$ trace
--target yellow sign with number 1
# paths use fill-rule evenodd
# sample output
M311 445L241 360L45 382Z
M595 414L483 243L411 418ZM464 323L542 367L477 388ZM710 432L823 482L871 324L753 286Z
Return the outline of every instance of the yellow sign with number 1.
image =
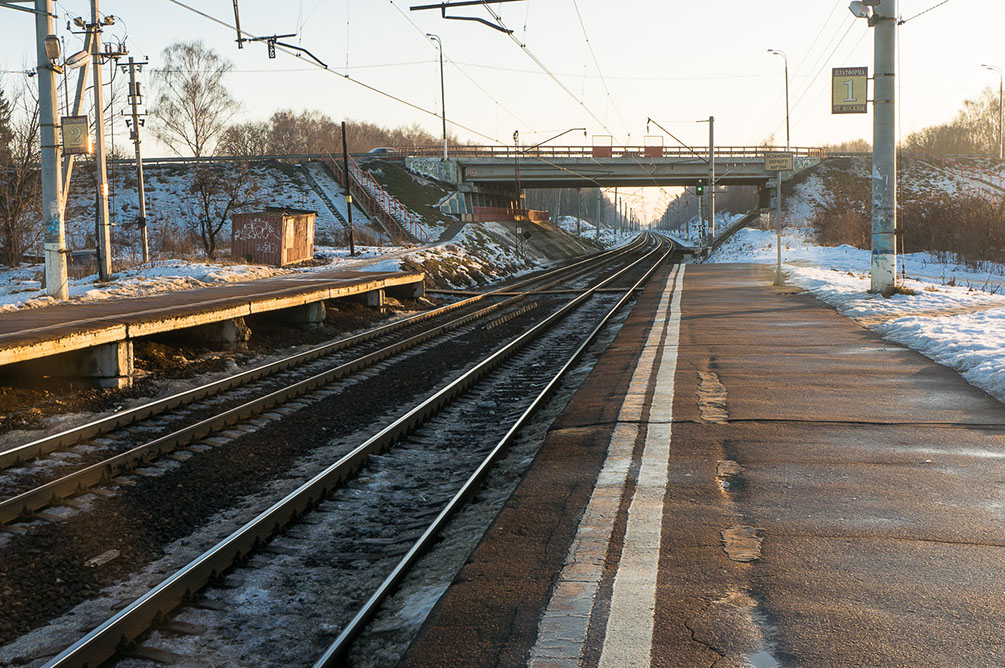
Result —
M832 68L832 114L867 113L868 67L853 67L849 68Z

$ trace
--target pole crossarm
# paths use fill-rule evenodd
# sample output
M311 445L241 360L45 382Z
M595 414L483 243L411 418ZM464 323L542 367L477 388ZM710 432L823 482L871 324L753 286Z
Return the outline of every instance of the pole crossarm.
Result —
M0 8L7 8L27 13L43 16L47 16L55 18L59 18L57 14L38 10L39 9L18 6L13 3L20 2L26 3L35 1L33 0L7 0L5 1L0 1Z
M524 1L522 0L459 0L454 2L444 2L435 4L411 6L409 11L419 11L433 9L440 9L442 18L452 20L472 21L481 23L489 27L509 35L513 34L513 31L503 26L480 17L460 16L448 16L446 12L449 8L473 6L484 6L509 2Z
M650 122L657 127L673 139L684 148L690 152L695 156L704 162L709 162L706 158L697 153L693 148L680 140L652 118L647 118L647 126Z

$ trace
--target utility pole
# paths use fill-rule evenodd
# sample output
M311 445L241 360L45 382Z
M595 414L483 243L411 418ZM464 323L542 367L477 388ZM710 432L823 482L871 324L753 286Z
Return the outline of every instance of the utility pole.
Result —
M982 67L988 70L998 73L1000 85L999 90L999 160L1003 160L1003 72L1001 67L992 65L982 64Z
M349 168L346 133L346 122L341 121L343 157L343 165L345 177L345 194L347 205L347 219L349 231L349 240L350 256L355 256L354 239L354 233L352 213L351 176Z
M875 8L874 37L874 132L873 145L871 287L872 291L888 296L893 293L896 285L897 173L896 136L897 107L896 96L896 61L898 0L881 0Z
M42 208L46 228L44 243L46 294L62 301L68 298L65 234L63 211L61 204L62 180L62 168L60 160L60 138L57 129L57 73L46 45L56 38L54 34L53 0L35 0L37 55L37 68L40 114Z
M104 123L104 109L101 60L101 19L99 13L99 0L91 0L91 22L87 27L93 33L91 42L94 74L93 94L95 113L95 145L96 197L96 231L99 260L98 264L99 278L102 282L110 280L112 272L111 247L108 201L109 187L107 180Z
M45 293L57 299L65 299L69 294L66 283L66 232L63 222L63 213L60 204L60 193L62 189L62 166L59 161L59 138L56 121L58 114L56 88L56 68L52 65L58 54L52 55L46 45L54 40L57 45L52 10L52 0L35 0L35 36L38 60L38 96L42 172L42 215L45 222Z
M446 125L445 106L444 73L444 58L442 42L440 36L430 33L426 33L427 37L436 42L438 46L441 84L441 111L442 123L443 145L443 159L445 162L448 158L447 131Z
M131 115L130 138L134 141L135 152L139 207L139 214L137 222L140 232L142 247L142 259L144 263L149 262L149 251L144 179L141 150L140 127L142 123L138 108L142 101L142 94L136 78L136 69L149 63L145 62L136 63L130 55L127 68L130 76L128 96L131 106Z

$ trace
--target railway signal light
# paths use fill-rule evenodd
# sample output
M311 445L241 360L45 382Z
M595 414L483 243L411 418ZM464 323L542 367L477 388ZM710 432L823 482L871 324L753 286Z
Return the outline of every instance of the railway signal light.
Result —
M704 183L699 181L697 185L696 186L696 194L700 196L702 195L704 190Z

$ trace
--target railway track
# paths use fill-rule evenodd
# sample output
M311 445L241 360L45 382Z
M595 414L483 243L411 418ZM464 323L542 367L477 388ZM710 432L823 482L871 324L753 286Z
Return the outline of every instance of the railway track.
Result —
M0 525L7 525L177 451L194 443L207 447L241 435L239 427L264 414L274 419L282 418L282 407L296 402L334 382L358 376L391 359L499 313L504 315L489 322L491 326L522 315L531 308L516 306L527 297L581 277L639 251L644 240L628 247L603 253L580 262L427 312L383 325L170 397L158 400L0 453L0 470L81 443L87 455L52 466L48 461L21 471L9 471L0 482ZM502 291L511 295L488 305L480 304Z
M352 640L456 512L470 498L491 467L579 361L590 343L670 253L670 245L662 242L633 263L597 283L488 356L293 491L52 659L46 666L95 666L117 654L124 640L134 640L187 599L254 554L268 554L276 558L289 558L299 550L273 539L292 524L309 522L313 534L321 524L347 527L346 515L332 514L332 507L341 505L350 518L386 516L380 500L372 500L368 508L360 491L375 478L416 480L410 499L397 498L395 508L414 511L397 522L371 523L376 535L363 536L353 529L342 540L358 541L377 554L361 562L381 565L363 578L373 581L365 602L351 619L342 620L336 640L324 652L316 666L337 665ZM644 272L612 307L591 298L644 263ZM559 326L566 318L581 319L569 327L575 331L590 321L590 331L567 360L570 332ZM484 416L485 396L506 397L508 405L492 416ZM361 560L349 558L340 566L348 572L358 572ZM420 465L417 471L402 471L392 457ZM199 626L175 622L172 628L198 633ZM233 611L223 606L209 605L223 616ZM401 535L413 538L418 539L403 549ZM369 477L359 478L357 474L366 465ZM129 665L151 654L142 652ZM404 550L402 559L387 560ZM436 480L425 480L438 470ZM431 523L419 520L433 516ZM362 522L348 522L355 528ZM480 429L469 428L474 421Z

